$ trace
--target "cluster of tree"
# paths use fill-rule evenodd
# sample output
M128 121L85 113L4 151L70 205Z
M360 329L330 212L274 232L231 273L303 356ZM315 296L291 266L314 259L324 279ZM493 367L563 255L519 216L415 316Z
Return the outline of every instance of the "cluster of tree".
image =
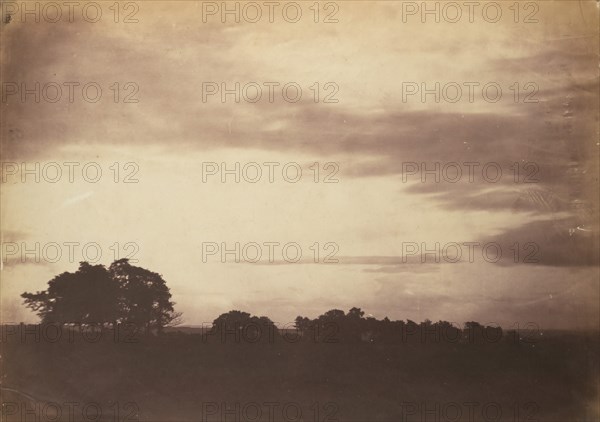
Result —
M502 338L503 333L500 327L485 326L473 321L466 322L462 329L451 322L445 321L432 322L428 319L420 323L409 320L397 320L393 321L386 317L380 321L372 316L364 317L365 313L359 308L354 307L347 313L338 309L331 310L314 319L298 316L295 321L295 327L306 341L343 342L414 343L434 342L447 343L472 342L496 342Z
M500 327L485 326L473 321L467 322L461 328L447 321L432 322L428 320L419 323L409 320L405 321L399 320L395 321L385 318L381 320L371 317L365 317L365 313L359 308L353 308L347 313L337 309L331 310L314 319L300 316L296 318L294 326L286 326L278 329L269 318L253 316L246 312L235 310L222 314L214 321L211 329L205 335L206 340L227 343L270 343L281 340L290 342L339 343L355 343L360 342L383 343L495 343L502 338L503 333Z
M115 261L107 268L102 265L92 265L87 262L81 262L78 270L73 273L65 272L48 281L48 290L22 294L25 304L39 315L44 323L71 324L132 324L148 332L154 329L160 331L164 327L178 322L180 314L175 312L169 289L161 275L140 267L132 266L126 258Z

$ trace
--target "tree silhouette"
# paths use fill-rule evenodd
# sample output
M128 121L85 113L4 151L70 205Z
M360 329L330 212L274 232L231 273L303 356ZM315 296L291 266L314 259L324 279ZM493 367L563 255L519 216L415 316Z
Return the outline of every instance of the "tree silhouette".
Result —
M217 334L222 341L235 342L239 342L243 340L250 342L264 342L273 341L279 333L274 323L267 317L263 316L259 317L253 316L246 312L233 310L226 313L222 314L213 321L213 326L210 332L211 336Z
M365 312L361 310L361 308L354 307L350 309L347 316L350 318L355 319L360 319L364 317Z
M103 265L91 265L86 262L81 262L78 270L74 273L65 272L55 277L48 283L48 290L35 293L25 293L21 295L25 300L26 305L38 313L44 323L67 323L94 324L117 321L119 315L118 304L119 289L115 280L111 278L109 273Z
M81 324L132 323L148 332L153 328L160 330L164 327L177 321L181 314L174 312L170 291L163 278L158 274L140 267L132 266L126 258L112 263L108 270L102 265L91 265L86 262L81 262L78 270L74 273L64 272L48 282L48 290L22 294L25 304L39 315L44 323L74 323Z
M297 316L295 320L295 327L298 331L302 333L303 332L308 331L312 323L312 322L309 318L300 316Z
M173 323L178 320L181 314L174 312L174 304L171 300L170 291L161 275L143 268L131 265L127 259L121 259L112 263L108 270L111 276L118 284L120 293L119 298L119 321L126 323L131 323L144 328L148 333L153 327L160 331L164 327Z
M365 317L361 308L353 307L346 313L338 308L326 312L315 319L299 316L295 319L295 326L302 338L309 341L314 340L328 342L335 342L339 341L347 343L362 342L377 343L442 344L496 342L502 338L503 334L501 327L484 326L474 321L466 322L463 330L447 321L432 322L428 318L419 324L409 319L405 321L400 320L392 321L386 317L381 321L371 316Z

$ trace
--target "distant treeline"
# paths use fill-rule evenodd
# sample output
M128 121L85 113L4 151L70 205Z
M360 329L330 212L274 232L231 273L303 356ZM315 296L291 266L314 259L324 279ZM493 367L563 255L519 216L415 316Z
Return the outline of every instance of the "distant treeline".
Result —
M178 325L182 315L175 311L169 288L161 275L146 269L131 265L126 258L114 262L108 267L81 262L78 270L73 273L67 272L58 275L48 282L47 290L34 293L23 292L24 303L40 316L43 326L22 329L10 328L10 335L22 338L23 334L46 339L63 335L63 330L74 341L75 334L79 334L87 341L101 338L107 329L112 330L112 337L120 341L158 334L183 334L175 332L165 333L165 328ZM381 320L368 316L359 308L354 307L346 313L335 308L314 319L298 316L293 324L278 328L269 317L252 316L246 312L235 310L223 314L215 319L211 327L201 331L203 341L230 343L262 343L282 340L287 342L344 343L478 343L482 342L493 343L503 340L503 330L497 326L485 326L473 321L467 322L461 327L447 321L434 322L427 320L420 323L385 318ZM532 337L532 330L525 332L510 331L512 338L520 341Z
M371 317L364 317L365 313L359 308L354 307L347 312L336 309L330 310L314 319L298 316L293 325L278 328L269 318L252 316L248 313L235 310L221 315L214 321L211 329L202 334L207 341L234 342L265 342L274 341L280 338L288 342L345 343L423 343L427 342L460 343L479 343L484 342L493 343L501 341L504 333L500 326L486 326L474 321L466 322L462 328L447 321L432 322L428 320L419 323L409 320L405 321L401 320L392 321L386 317L381 320ZM511 331L511 336L516 337L519 333Z
M474 321L466 322L461 328L447 321L432 322L428 320L419 323L409 320L391 320L387 318L380 320L373 317L365 317L362 309L354 307L347 313L336 309L328 311L314 319L298 316L293 324L277 327L273 321L265 316L258 317L246 312L235 310L222 314L209 325L200 328L182 327L171 327L165 330L146 330L146 326L130 322L120 323L63 323L43 322L39 324L2 325L2 342L14 340L25 342L55 342L64 341L71 343L82 341L90 343L109 341L124 343L133 343L145 339L164 337L173 339L180 336L195 338L204 343L227 343L232 344L273 343L277 342L296 343L371 343L375 344L428 343L444 343L448 344L469 343L497 343L507 339L519 343L533 343L539 333L537 329L530 327L526 330L510 330L505 334L500 326L486 326Z

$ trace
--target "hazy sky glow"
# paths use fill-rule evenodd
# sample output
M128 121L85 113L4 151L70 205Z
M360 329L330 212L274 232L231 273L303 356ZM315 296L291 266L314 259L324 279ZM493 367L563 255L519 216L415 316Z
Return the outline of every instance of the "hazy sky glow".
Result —
M3 169L1 216L3 251L1 314L2 321L35 321L37 317L22 305L21 292L44 289L53 275L76 269L82 253L52 263L6 257L6 243L96 242L102 249L101 263L109 265L113 258L111 245L135 243L137 264L163 274L186 324L202 324L233 308L267 316L283 325L300 314L313 317L331 309L358 306L375 316L397 319L495 322L507 327L532 321L547 329L599 327L598 187L598 10L596 1L541 2L536 23L514 23L510 15L497 22L422 23L418 17L403 22L401 2L339 2L338 23L314 23L310 14L299 22L221 23L218 17L202 23L202 2L140 2L139 23L116 24L108 18L92 24L84 21L34 24L17 20L2 25L2 82L96 82L104 88L101 101L22 102L18 94L2 99L2 163L97 163L104 172L99 183L87 183L76 169L75 181L25 182ZM296 242L302 247L304 260L291 264L276 253L274 263L222 263L214 257L202 262L203 243ZM203 83L295 82L303 88L303 99L293 104L277 96L271 105L264 96L258 103L221 101L217 94L202 102ZM402 82L434 83L495 82L504 89L499 102L486 102L476 88L474 102L421 101L417 94L403 101ZM406 162L498 163L505 177L491 184L476 170L474 182L423 182L406 172ZM480 247L474 249L474 262L422 262L416 257L404 258L407 243L498 242L504 257L494 264L483 259ZM217 175L203 182L202 162L279 163L274 184L265 175L259 183L221 183ZM114 103L109 86L117 81L139 85L138 103ZM537 183L513 183L511 164L538 163ZM333 82L338 85L337 103L315 103L309 86ZM514 103L511 85L536 83L538 103ZM338 263L314 263L310 246L319 241L322 261L326 242L336 242ZM515 263L510 246L535 242L537 263ZM337 183L314 183L310 164L320 162L320 178L328 174L325 163L338 163ZM304 167L302 181L288 184L281 176L281 168L292 161ZM115 183L110 166L120 162L120 180L135 167L138 183Z

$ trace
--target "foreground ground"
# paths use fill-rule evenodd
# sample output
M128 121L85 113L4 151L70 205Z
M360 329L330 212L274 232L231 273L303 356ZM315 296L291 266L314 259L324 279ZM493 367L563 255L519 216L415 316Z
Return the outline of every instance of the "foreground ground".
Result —
M284 342L279 341L260 344L207 342L197 335L179 333L142 339L133 343L108 341L90 342L61 340L55 343L9 339L2 344L2 383L3 421L117 421L305 421L424 422L437 421L599 421L598 392L599 354L598 333L561 333L538 338L528 344L507 340L495 343L476 344L420 343L408 344Z

